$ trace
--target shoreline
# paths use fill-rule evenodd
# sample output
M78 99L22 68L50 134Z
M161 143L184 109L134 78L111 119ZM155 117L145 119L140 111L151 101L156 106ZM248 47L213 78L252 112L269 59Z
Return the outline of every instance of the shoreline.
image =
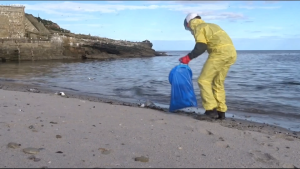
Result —
M240 119L232 117L228 117L227 114L226 120L220 121L209 118L203 114L191 113L190 112L178 111L176 113L172 113L168 112L168 109L154 106L147 106L143 109L150 109L159 111L164 113L171 114L175 114L183 116L187 116L201 121L205 121L214 123L218 123L224 127L233 128L240 130L252 131L271 134L284 134L289 137L295 138L300 140L300 131L293 131L286 128L270 124ZM129 107L141 108L140 105L145 103L137 103L139 102L134 103L124 102L112 99L97 97L98 96L85 95L81 93L74 91L69 91L62 89L58 90L52 89L46 89L45 87L37 85L18 83L10 81L11 80L5 81L0 81L0 90L4 90L13 91L32 93L36 93L36 91L32 92L29 89L37 89L38 93L45 94L51 94L55 95L56 92L63 92L67 95L63 98L71 98L84 100L93 102L104 103L114 105L128 106Z
M0 167L58 168L114 168L163 168L167 167L178 168L239 168L243 167L268 168L296 168L300 166L299 158L300 153L298 132L296 135L286 134L287 130L255 124L259 131L244 126L251 124L230 118L222 122L210 121L204 116L195 117L191 114L177 113L171 113L139 107L119 105L111 101L111 104L100 101L87 101L91 98L77 96L66 93L67 97L57 95L52 92L43 90L35 86L40 92L26 92L28 87L33 88L33 86L23 85L12 85L8 86L2 85L0 101L1 110L0 131L1 142L0 151Z

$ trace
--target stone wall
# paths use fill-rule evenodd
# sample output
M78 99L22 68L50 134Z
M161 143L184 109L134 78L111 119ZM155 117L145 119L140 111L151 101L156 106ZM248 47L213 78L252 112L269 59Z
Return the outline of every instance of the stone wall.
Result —
M35 27L38 31L39 33L44 34L48 34L50 33L48 29L43 25L44 24L40 22L31 14L24 14L25 16L28 20L29 21L33 24L30 24ZM29 29L28 31L30 31Z
M31 32L38 33L39 32L33 24L29 21L27 17L25 17L25 22L24 20L25 24L25 30Z
M24 6L0 6L0 38L15 38L24 37L25 33L25 26L24 22L25 18Z
M67 56L63 56L63 47L61 44L57 43L53 43L49 41L28 40L27 39L23 40L1 40L0 43L0 57L5 58L5 60L11 61L26 60L43 60L62 59L71 59L74 57Z

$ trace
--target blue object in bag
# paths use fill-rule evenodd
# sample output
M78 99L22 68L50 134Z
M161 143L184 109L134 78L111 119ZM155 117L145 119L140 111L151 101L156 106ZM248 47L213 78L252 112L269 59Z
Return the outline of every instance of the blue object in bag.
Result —
M171 95L169 111L173 112L176 110L185 108L190 107L197 107L197 101L192 81L192 72L190 68L187 64L181 64L177 66L176 66L170 71L169 78L169 82L171 85Z

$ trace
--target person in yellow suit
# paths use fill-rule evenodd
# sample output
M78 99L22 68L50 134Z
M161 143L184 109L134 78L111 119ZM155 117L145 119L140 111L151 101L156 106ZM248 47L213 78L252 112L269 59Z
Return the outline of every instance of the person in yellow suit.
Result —
M190 31L194 37L196 42L194 49L189 53L185 56L179 59L180 63L187 64L193 59L204 53L207 49L209 55L207 60L203 67L200 75L198 79L198 84L201 92L202 104L205 110L206 110L204 114L217 119L225 119L225 113L227 110L225 95L224 82L227 74L230 67L235 63L237 56L236 50L231 39L225 31L219 26L215 24L211 23L207 23L202 20L200 16L196 13L191 13L186 16L184 21L184 25L185 29Z

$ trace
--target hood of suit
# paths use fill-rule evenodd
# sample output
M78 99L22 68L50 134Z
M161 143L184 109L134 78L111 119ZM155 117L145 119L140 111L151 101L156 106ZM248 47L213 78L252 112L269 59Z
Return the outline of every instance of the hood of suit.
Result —
M196 28L199 24L206 23L201 19L193 19L189 22L189 26L192 31L192 33L195 32Z

